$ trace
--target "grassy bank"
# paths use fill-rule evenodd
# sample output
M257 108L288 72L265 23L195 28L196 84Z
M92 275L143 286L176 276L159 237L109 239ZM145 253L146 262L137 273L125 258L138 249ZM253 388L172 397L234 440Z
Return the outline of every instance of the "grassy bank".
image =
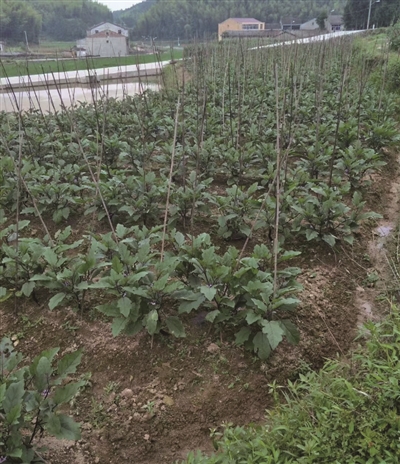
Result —
M28 61L30 60L16 61L17 60L8 61L4 60L0 61L0 77L10 77L22 75L32 75L45 73L64 72L91 69L98 69L119 66L125 66L139 64L143 64L182 58L183 54L183 50L171 50L163 53L147 55L135 55L123 57L111 58L64 59L58 60Z
M400 348L400 316L398 308L394 307L391 315L383 323L367 325L370 335L366 348L355 353L350 360L329 361L319 373L313 372L301 376L298 382L289 384L285 394L286 404L279 403L280 388L274 384L270 386L277 403L275 409L267 413L267 426L227 429L221 441L214 443L220 453L212 457L190 454L186 464L230 464L249 463L253 464L284 463L397 463L400 450L399 390L400 372L399 366Z

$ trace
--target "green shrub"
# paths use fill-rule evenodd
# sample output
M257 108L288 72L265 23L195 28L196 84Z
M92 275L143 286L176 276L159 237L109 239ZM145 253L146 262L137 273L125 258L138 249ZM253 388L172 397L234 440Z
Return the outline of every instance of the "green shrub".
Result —
M395 51L399 51L400 49L400 24L398 21L389 31L389 46L391 50Z
M319 373L313 372L301 376L299 381L288 385L285 395L286 404L277 404L275 409L267 412L267 422L265 426L227 428L220 441L215 444L219 453L210 457L191 453L185 462L189 464L222 464L312 463L398 463L400 454L400 313L396 310L384 323L367 325L370 335L366 348L353 355L351 362L329 361ZM269 387L278 401L280 388L274 384Z
M386 76L387 82L388 90L395 92L396 92L400 91L400 61L395 61L397 62L392 62L388 65L387 74L387 78Z

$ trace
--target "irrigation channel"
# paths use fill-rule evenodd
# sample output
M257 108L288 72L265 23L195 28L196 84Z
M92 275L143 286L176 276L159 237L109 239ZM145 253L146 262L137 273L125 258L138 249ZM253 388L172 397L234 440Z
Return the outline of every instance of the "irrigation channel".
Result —
M113 98L122 98L126 95L133 95L149 89L154 90L159 90L158 78L162 68L170 62L168 61L153 63L138 65L122 66L85 71L74 71L35 75L0 78L0 111L12 112L17 111L24 111L32 109L53 112L65 107L70 107L80 102L92 103L96 100L105 96Z

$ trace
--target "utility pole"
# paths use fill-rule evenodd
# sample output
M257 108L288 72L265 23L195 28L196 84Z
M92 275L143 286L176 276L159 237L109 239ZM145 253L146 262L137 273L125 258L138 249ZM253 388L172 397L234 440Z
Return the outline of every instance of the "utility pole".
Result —
M372 0L370 0L369 3L368 17L367 24L367 30L368 30L370 25L370 21L372 5ZM380 3L380 0L375 0L374 3Z
M367 24L367 30L369 30L370 21L371 13L372 4L372 0L370 0L369 3L368 17Z

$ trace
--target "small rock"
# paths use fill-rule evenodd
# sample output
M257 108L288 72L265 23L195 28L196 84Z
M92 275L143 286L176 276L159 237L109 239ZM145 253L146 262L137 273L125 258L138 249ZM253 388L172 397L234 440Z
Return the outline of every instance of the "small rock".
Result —
M126 398L131 398L133 395L133 391L130 389L127 388L125 389L121 392L121 397Z
M168 406L172 406L174 403L174 401L172 397L165 395L163 398L163 402Z
M220 351L220 347L214 343L211 343L207 348L207 352L212 353L216 353Z
M145 434L144 436L144 440L148 441L150 439L150 435L149 434Z
M96 457L94 461L96 463L94 464L99 464L100 462L100 458L98 457Z

